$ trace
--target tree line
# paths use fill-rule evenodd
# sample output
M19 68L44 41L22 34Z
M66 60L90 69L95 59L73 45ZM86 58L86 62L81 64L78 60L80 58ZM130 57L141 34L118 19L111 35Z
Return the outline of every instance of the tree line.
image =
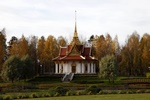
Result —
M126 40L124 45L120 46L117 35L113 40L110 34L102 35L91 36L88 41L93 44L92 47L92 55L100 62L102 58L107 56L108 55L114 55L116 62L115 68L117 68L117 75L124 76L144 76L148 70L148 68L150 65L150 34L146 33L141 37L140 36L137 32L133 32L132 34L128 36ZM32 62L32 66L34 73L34 75L45 74L52 74L54 71L54 63L52 59L58 56L60 47L62 46L66 46L68 43L66 38L62 36L55 38L54 36L50 35L46 38L43 36L39 38L36 36L25 37L23 34L21 38L18 38L14 36L10 39L8 43L6 43L6 36L5 29L4 29L0 31L0 70L1 74L4 64L7 60L9 58L12 56L16 56L20 58L21 59L28 55L30 59L31 58ZM99 66L98 68L97 66L97 72L98 70Z
M132 34L128 36L126 40L124 45L122 46L119 44L117 36L116 36L113 40L109 34L108 34L105 36L102 35L94 37L95 36L91 36L90 40L95 42L95 47L94 45L95 52L94 52L96 57L100 62L102 58L108 55L114 55L116 62L117 74L121 76L145 76L146 72L148 72L150 67L150 34L146 33L141 37L140 36L137 32L133 32Z

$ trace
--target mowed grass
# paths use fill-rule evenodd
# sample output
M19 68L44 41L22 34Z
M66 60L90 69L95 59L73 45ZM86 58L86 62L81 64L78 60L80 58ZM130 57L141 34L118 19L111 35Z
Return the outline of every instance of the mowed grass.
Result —
M22 99L25 100L150 100L150 94L112 94L108 95L91 95L77 96L68 96L56 97L44 98L40 98L26 99Z

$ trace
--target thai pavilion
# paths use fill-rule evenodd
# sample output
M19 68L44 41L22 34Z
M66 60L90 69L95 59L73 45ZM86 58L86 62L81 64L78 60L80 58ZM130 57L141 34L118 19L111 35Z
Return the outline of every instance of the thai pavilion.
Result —
M70 44L65 47L60 47L60 49L59 56L53 59L53 60L55 63L55 74L67 74L71 73L78 74L96 74L96 62L97 60L93 57L91 55L92 47L89 45L82 44L79 39L78 36L76 25L76 20L75 22L75 26L74 35Z

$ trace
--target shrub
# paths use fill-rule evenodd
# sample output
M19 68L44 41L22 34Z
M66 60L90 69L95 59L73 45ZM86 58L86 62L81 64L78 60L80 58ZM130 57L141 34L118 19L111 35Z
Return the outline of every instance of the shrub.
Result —
M5 96L4 96L2 100L13 100L13 98L9 95Z
M14 94L12 96L13 99L18 99L18 96ZM1 100L1 99L0 98L0 100Z
M88 93L86 91L83 91L79 92L79 95L86 95Z
M71 91L66 92L66 96L70 96L77 95L77 92L73 90L69 90Z
M150 78L150 72L148 73L146 73L146 78Z
M129 90L125 92L127 93L125 94L133 94L133 92Z
M38 95L34 93L33 93L29 96L32 98L38 98Z
M98 95L103 94L103 91L99 91L99 93L97 93Z
M22 98L29 98L30 97L29 94L26 94L22 95Z
M126 92L122 90L120 90L119 89L118 94L125 94Z
M19 96L18 94L18 99L22 99L23 97L24 96L20 94Z
M42 97L49 97L52 96L50 97L54 96L48 93L44 93L43 95L42 93Z
M145 93L150 93L150 90L145 90Z
M0 96L0 100L3 100L3 96L1 94Z
M108 91L102 91L102 94L108 94Z
M113 94L117 94L117 91L113 90L115 91L111 91L108 93Z
M85 90L87 93L91 92L91 94L95 94L100 93L98 92L102 90L97 86L94 85L89 87Z
M60 95L57 91L54 95L54 97L56 97Z
M146 91L142 90L137 90L136 93L144 93Z
M69 89L67 89L63 87L59 86L57 87L56 87L50 90L50 95L53 96L55 95L55 97L57 92L60 96L64 96L68 90Z
M80 92L76 92L76 96L79 96L80 94Z
M43 93L39 92L40 93L36 93L38 97L43 97Z

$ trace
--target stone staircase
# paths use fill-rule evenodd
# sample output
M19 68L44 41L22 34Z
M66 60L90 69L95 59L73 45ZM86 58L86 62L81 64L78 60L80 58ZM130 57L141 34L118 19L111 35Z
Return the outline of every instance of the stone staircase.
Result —
M74 73L68 73L70 74L65 74L65 76L64 76L62 81L65 82L69 82L73 79Z

